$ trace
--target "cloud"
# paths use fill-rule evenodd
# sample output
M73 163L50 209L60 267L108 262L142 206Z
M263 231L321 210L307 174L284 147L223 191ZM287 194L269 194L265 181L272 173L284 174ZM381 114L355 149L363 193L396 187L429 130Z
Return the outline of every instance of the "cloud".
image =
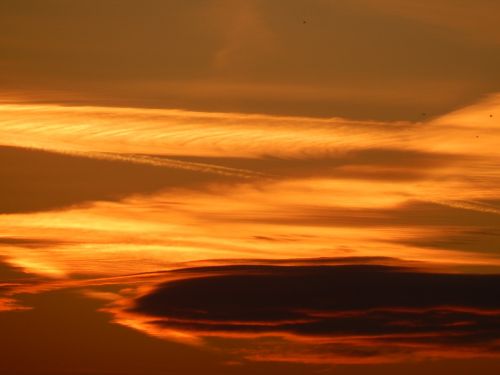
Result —
M43 239L31 238L24 238L8 237L0 236L0 246L3 245L17 246L21 248L35 248L33 249L39 248L50 247L66 243L65 241L60 241Z
M391 362L412 359L433 358L486 357L500 355L500 275L440 273L399 266L356 264L313 264L305 262L301 265L251 265L208 267L181 270L183 278L165 282L116 308L108 310L114 313L116 321L131 326L147 327L148 333L169 339L172 332L217 346L224 342L233 342L242 356L253 360L323 363L356 363ZM248 349L247 340L258 344Z
M9 298L5 298L0 296L0 313L2 312L9 311L13 311L28 310L31 308L29 307L23 306L13 299Z
M397 123L237 114L127 108L0 104L0 143L11 146L0 148L2 185L0 202L8 215L0 215L0 223L4 237L23 239L38 239L55 245L36 248L10 242L1 244L0 253L7 263L32 273L55 277L70 277L74 275L113 276L155 271L183 262L235 258L245 259L264 258L272 259L329 256L381 256L430 261L456 267L498 267L499 259L494 252L498 241L477 240L481 233L494 233L491 227L498 221L499 172L496 163L499 156L498 118L499 98L497 94L477 104L436 119L423 116L416 123ZM56 211L25 213L31 211L57 208L83 203L87 204Z

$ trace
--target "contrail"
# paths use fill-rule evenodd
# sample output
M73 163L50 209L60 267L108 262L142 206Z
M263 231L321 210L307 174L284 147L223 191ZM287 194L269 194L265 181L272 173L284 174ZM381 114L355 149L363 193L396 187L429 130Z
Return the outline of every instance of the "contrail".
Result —
M470 201L450 200L430 200L426 199L426 201L444 206L455 208L463 209L480 212L486 213L490 213L500 215L500 208L495 207L491 205L484 204L477 202Z
M271 179L276 176L260 172L243 169L227 167L212 164L191 162L167 158L133 154L121 154L115 153L66 150L51 149L34 147L30 147L30 149L43 151L67 155L84 157L93 159L128 162L136 164L149 165L162 168L169 168L193 171L196 172L216 174L224 176L251 179L257 178L264 179Z

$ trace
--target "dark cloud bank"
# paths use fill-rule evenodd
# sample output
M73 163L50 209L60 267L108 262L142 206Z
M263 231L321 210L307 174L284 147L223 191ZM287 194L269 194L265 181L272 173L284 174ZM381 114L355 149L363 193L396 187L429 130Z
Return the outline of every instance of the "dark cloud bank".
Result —
M405 358L496 356L500 351L500 275L430 273L404 267L373 265L314 265L306 264L293 266L228 266L196 269L194 276L161 284L153 291L137 299L130 311L147 316L159 327L192 332L204 337L239 338L253 339L276 336L282 343L262 344L256 352L244 351L246 356L253 359L316 362L394 361Z

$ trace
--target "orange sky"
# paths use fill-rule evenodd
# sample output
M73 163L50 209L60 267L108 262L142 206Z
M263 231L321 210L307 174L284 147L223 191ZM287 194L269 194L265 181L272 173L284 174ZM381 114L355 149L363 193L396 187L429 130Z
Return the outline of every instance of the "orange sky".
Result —
M490 1L369 1L225 1L54 1L22 1L4 1L0 6L0 49L0 312L8 359L0 370L27 375L88 373L93 374L192 374L301 373L318 370L342 374L465 371L496 375L499 365L500 324L497 277L500 269L500 148L499 6ZM97 342L78 352L82 340ZM294 298L287 297L290 289L297 288ZM165 365L162 358L176 358Z

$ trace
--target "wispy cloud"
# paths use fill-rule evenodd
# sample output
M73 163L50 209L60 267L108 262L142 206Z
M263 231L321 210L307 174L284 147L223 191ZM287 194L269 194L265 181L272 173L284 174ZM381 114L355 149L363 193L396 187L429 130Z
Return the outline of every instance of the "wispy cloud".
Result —
M3 310L19 308L14 299L25 293L39 293L70 288L109 304L107 310L118 323L158 337L196 345L219 347L218 342L251 340L257 349L237 349L238 356L257 361L293 361L309 363L373 363L401 361L411 358L443 358L497 356L498 309L496 303L497 275L500 264L496 226L500 221L498 96L439 118L422 118L416 123L397 123L143 109L9 104L0 105L0 156L6 160L0 171L6 182L2 185L0 255L4 264L36 277L3 284ZM232 285L236 300L248 292L252 297L231 306L225 285ZM273 306L270 295L280 295L280 306ZM182 305L196 300L204 306ZM425 270L406 269L425 264ZM166 306L165 315L154 309Z

